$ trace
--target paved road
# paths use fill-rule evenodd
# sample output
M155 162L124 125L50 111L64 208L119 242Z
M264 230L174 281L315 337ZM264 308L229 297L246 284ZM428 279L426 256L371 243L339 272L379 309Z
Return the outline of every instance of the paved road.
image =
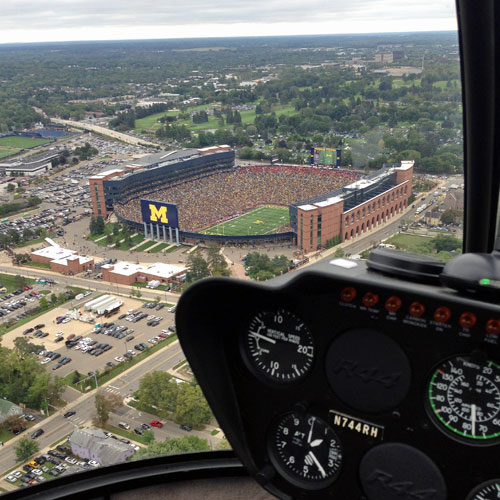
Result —
M41 269L14 266L5 262L0 265L0 272L14 275L18 274L27 277L33 278L46 277L50 276L59 284L81 287L81 288L129 296L131 288L129 286L114 284L100 280L88 279L72 276L66 276ZM179 294L162 291L145 289L141 289L142 298L154 300L158 295L164 301L172 304L176 304L179 298Z
M96 390L80 396L74 401L48 418L35 424L25 435L21 435L7 442L3 448L0 457L0 476L17 464L14 448L18 440L23 437L27 437L38 428L42 428L46 432L36 440L42 449L61 439L78 427L90 421L95 413L94 398ZM185 358L178 342L174 342L168 348L159 351L144 361L136 365L119 377L103 385L101 389L106 392L113 392L118 393L124 397L138 390L140 378L145 374L151 371L158 370L168 371ZM119 414L112 416L111 421L116 423L125 417L136 426L145 421L143 416L134 409L126 407L119 410ZM184 433L174 424L169 423L164 429L160 436L180 436ZM77 413L68 419L63 419L62 414L71 409ZM211 439L210 433L206 431L197 433L201 437Z

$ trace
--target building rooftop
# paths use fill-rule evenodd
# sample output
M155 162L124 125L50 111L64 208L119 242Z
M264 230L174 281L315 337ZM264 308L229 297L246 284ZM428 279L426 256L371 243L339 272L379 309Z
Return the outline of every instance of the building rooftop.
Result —
M77 447L87 449L97 460L102 465L111 465L124 460L126 456L131 455L133 451L130 446L115 439L107 439L102 430L95 428L88 428L84 429L76 429L70 437L69 443Z
M35 255L51 259L52 260L56 260L65 259L74 255L76 252L72 250L66 249L57 245L51 245L51 246L43 248L39 250L32 252L33 255Z
M317 207L315 205L309 204L305 204L307 205L302 205L298 207L300 209L306 211L315 210Z
M90 177L88 178L91 179L96 180L103 179L110 175L123 172L125 170L121 169L112 169Z
M18 415L22 415L23 411L19 406L7 400L0 398L0 423L7 418L11 416Z
M186 158L199 155L197 149L193 148L188 149L169 151L164 151L157 153L145 156L142 158L134 160L135 161L128 165L132 167L147 168L151 168L163 162L172 161L177 161Z
M110 269L111 273L127 276L131 276L137 273L142 273L155 276L159 278L163 278L168 279L187 270L185 267L178 266L162 263L157 263L147 266L125 262L119 262L115 264L107 264L101 267L104 269Z
M333 205L342 201L342 198L340 197L333 197L326 199L326 200L315 203L314 205L318 207L323 207Z

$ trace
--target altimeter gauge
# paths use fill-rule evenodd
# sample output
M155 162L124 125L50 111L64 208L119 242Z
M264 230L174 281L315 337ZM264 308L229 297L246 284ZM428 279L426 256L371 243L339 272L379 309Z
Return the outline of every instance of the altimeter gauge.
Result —
M310 371L313 364L315 352L313 338L308 328L300 318L289 310L282 308L258 312L250 321L242 337L243 348L245 352L245 361L252 371L270 381L281 383L293 382L304 378Z
M326 422L314 415L291 412L282 416L271 426L268 436L268 451L270 459L277 472L292 484L303 489L316 490L325 488L332 484L338 476L342 462L342 451L340 442L335 432Z

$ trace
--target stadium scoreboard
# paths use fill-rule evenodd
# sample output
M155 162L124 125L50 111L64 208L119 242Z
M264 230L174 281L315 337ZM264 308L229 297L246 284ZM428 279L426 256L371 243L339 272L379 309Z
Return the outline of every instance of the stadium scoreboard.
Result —
M176 204L160 202L146 199L141 199L141 210L143 223L153 223L159 225L166 226L174 229L178 227L178 212Z
M341 163L341 149L320 148L312 147L310 157L310 165L325 165L334 167L339 168Z

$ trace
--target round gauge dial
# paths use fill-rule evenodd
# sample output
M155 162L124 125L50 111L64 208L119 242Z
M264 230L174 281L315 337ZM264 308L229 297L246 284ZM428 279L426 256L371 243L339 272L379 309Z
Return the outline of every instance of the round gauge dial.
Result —
M500 479L494 479L484 483L480 485L476 488L467 496L466 500L500 500Z
M500 438L500 366L492 361L476 356L463 356L449 359L441 363L432 374L428 389L428 400L430 413L440 429L453 433L456 437L473 444L491 444Z
M270 430L268 442L268 450L271 461L279 473L292 484L301 488L313 490L322 489L333 483L337 477L342 463L342 452L340 443L336 434L328 424L316 416L306 414L288 413L280 418Z
M293 313L283 308L270 311L262 311L256 314L251 320L243 338L243 342L247 360L252 368L269 380L281 383L294 382L306 376L312 367L315 351L312 335L303 321Z

